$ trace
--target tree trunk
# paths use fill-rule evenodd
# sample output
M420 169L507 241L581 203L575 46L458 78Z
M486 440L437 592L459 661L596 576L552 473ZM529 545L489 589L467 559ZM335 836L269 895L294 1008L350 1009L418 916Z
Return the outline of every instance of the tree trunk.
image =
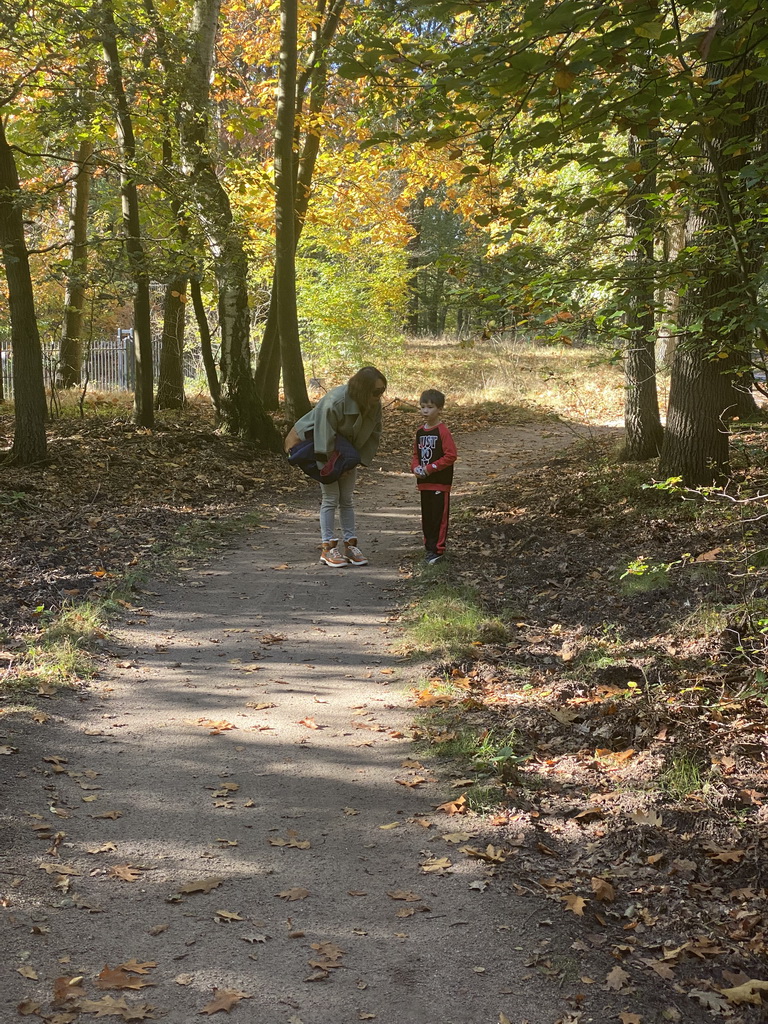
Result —
M201 288L199 279L193 275L190 281L190 291L200 338L201 353L208 382L209 389L214 406L218 415L220 411L221 399L220 387L213 355L210 330L202 298Z
M407 265L410 275L408 286L408 301L406 319L406 326L409 333L416 338L420 333L419 308L420 304L419 287L419 269L421 262L421 227L424 208L424 191L409 204L407 219L414 233L407 245Z
M673 357L668 415L660 464L660 474L664 477L680 477L688 487L707 486L726 477L729 472L728 430L723 418L733 409L728 377L717 361L703 358L700 352L687 346L678 346Z
M157 409L181 409L185 404L184 381L184 344L187 284L188 276L184 274L178 274L166 285L165 294L162 338L157 393L155 403Z
M681 305L681 339L672 364L668 419L660 466L663 475L681 477L688 486L705 485L724 478L729 471L727 420L752 396L740 396L734 390L731 366L748 364L752 341L751 326L757 315L756 276L760 266L758 239L763 241L763 230L756 216L750 216L748 179L741 172L758 151L757 120L765 103L765 89L753 81L743 88L745 66L753 61L751 48L741 46L741 27L727 24L721 13L717 18L717 36L732 40L734 57L726 64L709 63L706 76L711 92L711 104L705 109L701 137L703 161L702 203L689 218L686 235L687 249L698 259ZM742 82L738 96L728 91L735 80Z
M136 149L132 118L124 86L117 42L117 30L110 0L102 0L102 44L105 57L107 78L115 104L117 135L120 153L120 174L123 230L134 289L134 324L135 380L133 419L138 425L151 428L154 424L153 393L153 366L149 277L141 236L138 191L134 175Z
M294 163L294 252L304 227L311 194L311 185L321 140L318 114L322 111L326 99L328 68L325 54L337 30L345 0L334 0L325 14L325 0L317 1L312 39L312 52L302 75L298 77L295 89L296 101L296 115L294 119L294 150L301 155ZM279 384L281 369L281 357L277 319L277 297L276 274L273 278L269 307L257 363L255 377L258 390L266 409L275 410L279 405ZM300 120L307 88L309 92L308 122L305 130L303 147L300 138Z
M24 230L20 185L13 151L7 140L2 116L0 116L0 240L8 290L12 348L15 419L14 438L9 459L21 465L31 465L46 460L46 403L41 346L34 303L33 289Z
M279 408L279 385L281 369L280 347L277 320L277 285L274 272L267 315L255 372L255 383L266 410L274 411Z
M275 279L277 298L277 328L279 333L286 417L292 423L308 411L311 406L307 392L299 333L296 300L295 254L296 250L294 166L293 146L295 129L297 58L297 31L298 9L297 0L280 0L280 63L278 80L276 126L274 152L276 198L275 203L276 246Z
M250 319L248 304L248 263L243 244L235 224L228 196L216 172L215 163L209 149L210 102L209 91L219 12L219 0L195 0L191 24L189 52L184 74L179 122L180 146L183 167L191 186L192 198L213 255L216 270L221 338L221 390L220 405L224 429L274 450L281 450L282 442L274 423L264 410L253 381L249 341Z
M659 364L666 367L671 364L677 341L677 331L679 318L680 296L679 286L669 287L666 282L659 290L658 298L663 320L657 331L657 358ZM686 218L680 215L667 224L664 233L664 264L667 274L685 245Z
M642 140L630 133L628 148L630 158L637 159L643 167L642 179L629 195L625 217L625 228L627 240L627 272L628 282L625 311L627 334L625 358L625 456L628 460L641 461L658 456L661 448L663 432L659 411L656 381L654 318L654 230L656 219L652 208L645 196L655 190L657 148L653 140Z
M91 158L95 147L90 140L82 140L75 158L76 173L72 185L69 215L69 254L70 264L67 274L64 302L64 319L59 354L58 385L64 389L80 384L82 368L82 332L88 263L87 226L92 169Z

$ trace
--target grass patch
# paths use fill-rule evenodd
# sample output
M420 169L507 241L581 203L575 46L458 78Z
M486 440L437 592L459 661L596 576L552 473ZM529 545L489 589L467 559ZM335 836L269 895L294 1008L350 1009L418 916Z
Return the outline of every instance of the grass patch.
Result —
M109 623L137 601L135 591L149 577L149 562L113 581L111 590L98 599L67 603L57 610L39 609L39 629L23 638L23 646L0 675L0 698L6 699L36 692L50 694L61 688L72 688L95 675L95 658L101 642L108 637ZM159 542L150 549L152 571L173 569L181 563L202 557L245 529L258 523L258 515L250 512L242 516L196 518L182 525L170 541Z
M444 582L432 585L411 606L404 616L407 641L412 649L421 653L440 656L447 659L462 657L479 644L505 641L508 637L507 625L498 617L490 615L483 609L476 591L469 586L459 586ZM442 572L445 567L441 565L425 568L421 577L426 578L428 574L433 578Z
M700 760L695 754L684 752L673 755L660 777L661 788L671 796L678 800L683 800L690 795L699 794L708 787L707 778L708 772L703 768Z
M0 695L7 696L34 691L49 694L60 688L70 688L95 674L94 656L98 641L106 637L108 615L102 602L84 602L76 605L67 605L57 612L42 612L40 620L40 630L33 636L27 638L25 647L8 667L0 684Z
M493 785L475 785L465 791L467 807L475 813L480 814L490 813L506 803L506 792L503 786Z
M404 397L419 394L427 382L432 381L446 393L450 403L486 405L499 402L509 415L509 406L519 407L520 416L526 409L531 413L596 425L622 420L625 389L622 367L604 358L599 349L537 342L520 333L517 337L497 336L469 345L443 339L409 339L404 352L403 365L388 365L389 392Z

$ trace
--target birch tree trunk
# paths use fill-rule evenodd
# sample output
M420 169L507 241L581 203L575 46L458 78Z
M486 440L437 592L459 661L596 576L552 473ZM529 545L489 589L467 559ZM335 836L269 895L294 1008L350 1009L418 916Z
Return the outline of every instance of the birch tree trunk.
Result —
M82 334L88 263L87 229L88 225L88 211L92 171L91 159L95 148L90 140L82 140L74 161L76 172L72 185L69 214L69 254L70 264L67 274L64 301L64 318L59 353L58 383L61 388L70 388L80 383L82 370Z
M190 27L188 55L183 77L179 130L182 165L190 185L191 198L212 252L216 271L221 342L221 412L224 429L274 450L281 450L281 438L271 419L264 410L253 381L249 343L250 319L248 300L248 262L238 228L235 223L229 198L217 174L209 140L210 124L210 85L219 14L219 0L195 0Z

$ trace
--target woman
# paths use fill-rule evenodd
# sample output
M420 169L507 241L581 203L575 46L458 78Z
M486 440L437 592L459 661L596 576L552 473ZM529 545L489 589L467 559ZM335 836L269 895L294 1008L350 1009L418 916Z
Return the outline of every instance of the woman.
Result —
M347 439L358 451L361 465L369 465L378 450L382 431L381 398L387 387L386 377L374 367L366 366L356 372L346 384L336 387L323 396L314 408L294 425L293 431L302 440L312 430L318 467L323 467L333 450L337 433ZM368 564L368 560L357 545L353 496L356 479L356 468L346 471L335 483L321 483L320 521L322 548L320 560L330 567ZM343 544L343 549L336 533L335 524L337 509Z

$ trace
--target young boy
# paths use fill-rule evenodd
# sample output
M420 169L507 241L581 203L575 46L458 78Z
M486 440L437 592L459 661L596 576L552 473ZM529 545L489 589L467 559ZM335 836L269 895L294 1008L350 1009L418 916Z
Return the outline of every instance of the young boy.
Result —
M442 413L445 403L445 395L436 389L427 389L420 396L420 410L425 424L417 430L411 467L412 471L417 478L417 486L420 493L422 527L426 552L425 561L431 565L440 562L444 556L449 517L450 495L453 477L453 465L457 458L457 450L450 431L442 420Z

